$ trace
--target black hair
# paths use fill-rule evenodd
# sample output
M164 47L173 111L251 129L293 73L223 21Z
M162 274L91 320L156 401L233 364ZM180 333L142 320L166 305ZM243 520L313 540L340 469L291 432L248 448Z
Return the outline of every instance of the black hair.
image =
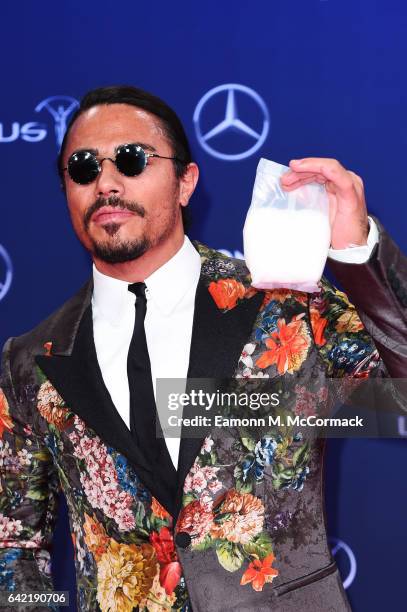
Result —
M190 148L186 134L182 124L174 110L158 97L139 88L127 85L119 85L99 88L89 91L81 100L79 107L71 117L63 139L57 161L58 172L63 188L65 180L63 166L63 158L70 131L77 118L84 112L91 108L99 105L126 104L140 108L158 117L165 134L173 149L173 155L178 159L173 161L177 178L183 177L188 165L192 160ZM182 215L185 229L188 219L187 207L182 206Z

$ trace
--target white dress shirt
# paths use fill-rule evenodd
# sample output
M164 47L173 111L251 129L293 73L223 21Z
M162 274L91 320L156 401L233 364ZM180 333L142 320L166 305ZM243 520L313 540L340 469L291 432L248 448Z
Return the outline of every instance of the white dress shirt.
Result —
M171 378L186 379L189 362L195 295L200 273L200 256L186 236L183 245L172 258L145 280L146 288L147 308L145 327L155 393L155 382L157 378ZM97 356L104 382L119 413L125 423L129 428L130 414L129 390L127 374L127 357L134 326L135 310L135 295L128 291L128 282L104 275L93 266L94 287L92 301L94 337ZM339 250L329 249L329 257L346 263L363 263L368 260L378 238L378 230L373 220L369 218L370 226L368 245ZM175 467L177 468L180 438L166 438L167 447Z
M159 378L171 378L186 379L188 369L196 288L199 280L201 263L199 254L186 236L183 245L174 256L145 280L146 287L147 309L145 321L145 328L155 393L155 381ZM125 423L129 428L130 416L130 403L127 373L127 357L134 326L135 314L135 295L128 291L128 282L109 277L99 272L94 265L93 269L94 287L92 301L94 337L97 356L104 382L119 413ZM177 467L180 439L176 438L166 438L167 447L175 467Z
M362 264L367 262L371 255L374 247L379 241L379 232L376 224L372 218L368 216L369 224L369 232L366 245L360 246L356 246L344 249L335 249L329 248L328 257L335 260L345 263Z

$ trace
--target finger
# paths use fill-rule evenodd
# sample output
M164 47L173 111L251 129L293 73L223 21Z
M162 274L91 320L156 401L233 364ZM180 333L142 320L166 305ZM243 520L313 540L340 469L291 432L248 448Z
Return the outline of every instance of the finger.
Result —
M362 178L358 175L352 171L348 171L352 178L354 185L354 187L359 196L363 196L364 192L364 184Z
M316 176L315 173L309 172L298 172L288 171L288 172L281 176L281 183L284 185L290 185L294 183L299 180L301 180L304 178L310 178Z
M306 173L302 174L298 173L296 179L294 183L302 181L306 179L308 183L311 182L316 182L320 184L326 184L329 182L324 175L320 174L310 173Z
M354 189L354 179L350 173L335 159L323 158L305 158L300 160L290 160L290 168L296 172L312 172L323 175L327 181L331 181L341 193L348 193Z
M316 182L324 184L326 179L322 177L321 176L319 180L317 180L317 175L311 175L311 176L304 178L297 179L296 182L289 185L283 185L283 189L286 191L292 191L303 185L312 183Z

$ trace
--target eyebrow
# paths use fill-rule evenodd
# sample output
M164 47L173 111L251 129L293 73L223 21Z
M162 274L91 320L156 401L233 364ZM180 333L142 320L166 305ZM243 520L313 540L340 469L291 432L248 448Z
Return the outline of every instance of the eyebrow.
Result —
M137 142L133 144L135 144L146 150L153 152L155 152L158 150L153 146L145 143Z
M141 143L143 142L135 141L137 142L127 143L123 143L114 148L116 152L118 150L116 149L124 144L134 144L139 146L145 150L147 151L156 152L157 150L155 147L146 143ZM98 149L89 148L85 147L84 148L76 149L72 154L78 153L81 152L89 152L94 155L96 156L100 153Z

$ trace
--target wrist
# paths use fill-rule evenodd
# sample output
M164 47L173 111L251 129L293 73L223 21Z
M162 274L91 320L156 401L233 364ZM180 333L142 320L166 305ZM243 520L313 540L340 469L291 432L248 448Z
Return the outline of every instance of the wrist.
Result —
M350 232L345 235L343 235L339 238L335 236L332 236L331 241L331 248L335 250L345 250L343 249L365 246L368 244L368 239L370 228L370 221L368 220L366 225L363 229L363 231L357 232Z

